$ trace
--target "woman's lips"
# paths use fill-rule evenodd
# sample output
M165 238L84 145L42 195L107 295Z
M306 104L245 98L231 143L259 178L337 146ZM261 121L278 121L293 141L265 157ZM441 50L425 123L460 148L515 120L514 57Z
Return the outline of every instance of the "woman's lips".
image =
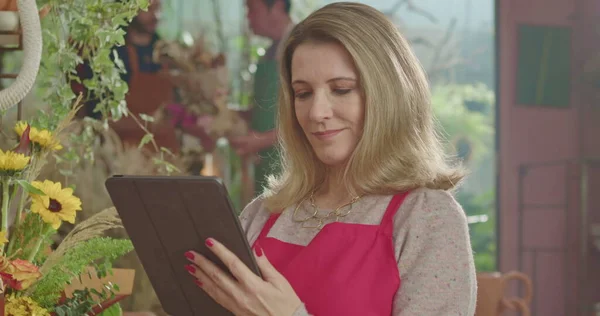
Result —
M335 130L328 130L320 132L313 132L312 134L317 138L323 140L331 138L335 136L340 133L343 129L337 129Z

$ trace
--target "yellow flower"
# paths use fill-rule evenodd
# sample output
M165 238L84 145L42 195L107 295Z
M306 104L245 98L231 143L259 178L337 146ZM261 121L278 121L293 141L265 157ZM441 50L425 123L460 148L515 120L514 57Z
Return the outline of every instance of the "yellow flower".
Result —
M50 316L49 311L43 308L37 303L29 297L22 296L20 297L15 297L14 295L10 295L6 297L5 304L5 311L7 316Z
M32 200L31 207L31 211L40 215L45 222L51 225L53 229L58 229L63 221L71 223L75 223L76 211L81 211L81 200L77 197L73 195L73 190L70 188L62 188L61 183L46 180L43 182L35 181L30 184L41 191L46 195L31 194Z
M43 129L45 130L40 130L33 134L35 136L31 137L31 141L40 145L41 147L49 149L56 151L60 150L63 148L59 141L56 139L50 131Z
M15 131L18 135L20 137L26 129L28 124L29 123L22 121L18 121L20 122L17 122L14 129Z
M44 148L52 150L59 150L63 148L61 144L51 132L45 129L40 130L34 127L30 127L30 133L29 137L32 142ZM28 123L23 121L19 121L16 125L14 129L20 138L25 130L26 130Z
M9 151L4 152L0 150L0 171L14 172L23 170L28 164L31 158L26 155Z
M0 244L4 244L8 242L9 241L6 236L6 232L4 231L0 231Z

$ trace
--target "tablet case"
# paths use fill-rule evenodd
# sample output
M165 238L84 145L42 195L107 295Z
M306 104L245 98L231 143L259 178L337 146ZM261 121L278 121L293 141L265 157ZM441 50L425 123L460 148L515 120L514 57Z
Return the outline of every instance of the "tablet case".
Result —
M189 316L204 315L217 316L233 315L219 305L194 283L194 278L183 268L188 262L184 255L187 250L194 250L205 255L223 269L227 271L220 261L207 248L204 243L206 238L211 237L221 242L239 257L252 270L260 276L254 257L229 199L225 188L218 179L209 177L171 177L115 176L106 180L106 187L120 216L137 254L165 311L171 316Z

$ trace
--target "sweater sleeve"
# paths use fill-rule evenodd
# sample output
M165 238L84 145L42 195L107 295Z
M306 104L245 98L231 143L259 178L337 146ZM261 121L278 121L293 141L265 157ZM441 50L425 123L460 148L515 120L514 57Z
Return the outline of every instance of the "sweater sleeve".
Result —
M298 308L294 313L292 316L312 316L312 315L308 313L304 304L298 307Z
M263 201L262 197L257 197L246 206L243 210L239 217L240 223L243 229L246 234L247 239L250 245L252 245L258 237L264 225L268 219L271 213L265 209L263 205Z
M476 276L466 216L461 207L448 192L439 190L420 189L410 195L400 208L394 219L394 237L401 282L401 286L394 299L393 316L470 316L474 315L477 292Z

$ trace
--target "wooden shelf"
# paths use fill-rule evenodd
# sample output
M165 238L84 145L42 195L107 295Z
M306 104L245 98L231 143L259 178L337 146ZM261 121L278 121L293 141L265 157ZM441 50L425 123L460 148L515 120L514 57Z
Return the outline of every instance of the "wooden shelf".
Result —
M0 31L0 37L17 37L14 39L14 43L9 46L0 46L0 52L16 51L20 51L23 49L22 42L22 29L17 29L19 30L11 31ZM13 42L12 39L11 42Z
M22 30L20 28L19 30L13 31L0 31L0 35L13 35L20 36L22 34Z
M19 47L0 47L0 52L19 51L23 50L22 49L21 45L17 46Z

